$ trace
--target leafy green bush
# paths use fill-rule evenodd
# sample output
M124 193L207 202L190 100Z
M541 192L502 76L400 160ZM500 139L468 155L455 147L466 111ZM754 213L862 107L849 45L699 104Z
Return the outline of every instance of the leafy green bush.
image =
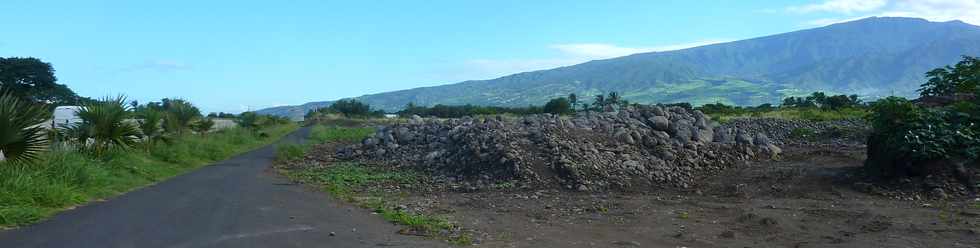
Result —
M949 97L953 103L931 108L919 106L903 98L891 97L880 100L872 104L872 111L868 119L872 125L873 131L868 143L868 158L865 164L875 172L884 176L904 176L916 174L931 173L920 168L922 164L934 161L939 161L949 165L977 163L980 152L980 112L978 106L978 100L968 101L956 97L957 94L975 94L980 93L977 83L980 78L980 65L975 58L967 57L955 67L940 68L927 73L929 80L920 90L923 97Z
M545 104L543 109L545 113L556 114L560 114L564 115L573 113L572 105L568 99L563 97L559 97L561 98L556 98L551 100Z
M0 93L0 152L3 156L3 160L8 160L14 163L28 163L37 160L42 152L46 149L47 145L46 133L45 129L39 126L47 117L45 109L41 107L22 100L7 91Z
M87 104L77 112L82 122L67 129L65 136L75 143L79 148L97 155L102 155L113 149L126 149L132 147L139 141L141 133L137 126L127 121L132 116L124 96L118 96L114 98L107 97Z
M198 133L199 134L206 134L211 131L211 130L215 124L215 122L209 118L206 118L199 120L191 124L191 129Z

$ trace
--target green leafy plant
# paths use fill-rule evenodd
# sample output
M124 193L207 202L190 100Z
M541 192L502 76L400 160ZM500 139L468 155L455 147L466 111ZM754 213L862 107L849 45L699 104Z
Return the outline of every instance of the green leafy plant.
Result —
M976 164L980 155L980 110L977 106L977 100L959 96L979 93L977 86L980 79L980 64L977 58L965 57L963 61L952 67L939 68L926 74L930 81L922 85L920 92L924 98L934 97L949 98L953 102L943 102L938 106L928 107L920 106L902 98L891 97L880 100L872 104L872 110L868 118L873 130L868 143L868 158L864 164L873 171L885 176L896 176L907 175L915 171L921 172L921 165L930 162L940 162L954 166Z
M131 147L139 141L141 133L137 126L126 120L131 117L126 100L125 96L118 96L114 98L107 97L84 106L78 111L78 116L83 122L68 128L66 136L74 140L78 147L82 148L100 156L113 149L126 149Z
M199 120L190 125L192 130L193 130L199 134L206 134L211 131L215 124L215 122L209 118L205 118L200 120Z
M165 103L164 108L167 114L164 121L164 126L167 131L175 133L179 135L184 134L190 127L194 120L201 117L200 110L189 102L181 99L171 99Z
M260 126L259 119L259 115L254 112L244 112L240 114L239 119L236 119L236 123L241 127L247 129L251 131L257 131Z
M141 131L147 150L153 146L158 142L167 140L167 137L164 133L162 127L163 118L164 114L157 110L151 109L146 109L140 112L143 118L138 121L138 126Z
M40 153L46 149L48 143L46 138L47 134L45 129L39 125L47 119L47 113L42 107L25 102L8 92L4 92L0 94L0 154L8 161L15 163L23 163L35 161L39 158Z

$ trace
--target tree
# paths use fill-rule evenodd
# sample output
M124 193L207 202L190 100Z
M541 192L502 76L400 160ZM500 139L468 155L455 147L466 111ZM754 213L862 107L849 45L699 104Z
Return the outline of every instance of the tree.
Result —
M45 137L45 129L39 125L48 118L47 112L40 106L32 103L23 101L9 92L2 92L0 95L0 156L0 161L5 160L15 163L26 163L34 161L38 159L41 152L47 148L47 140Z
M556 98L551 100L543 106L543 110L545 113L558 114L569 114L575 112L571 107L570 101L563 97L559 97L561 98Z
M215 123L214 121L209 118L205 118L194 122L191 126L192 130L193 130L199 134L206 134L211 131Z
M575 93L571 93L568 97L568 100L571 105L572 110L574 111L576 108L578 104L578 98L576 94Z
M616 92L609 92L607 97L608 105L618 105L622 103L622 100L620 95Z
M599 94L601 95L596 95L595 98L594 103L592 104L594 108L596 108L597 111L603 111L605 106L607 105L607 101L605 97L606 96Z
M259 116L254 112L244 112L240 114L238 119L236 119L236 123L241 127L253 131L257 131L259 127Z
M157 141L166 140L161 126L164 116L164 114L158 110L150 109L145 109L139 112L143 119L138 121L138 126L145 140L145 144L147 149L155 145Z
M81 103L85 99L78 96L66 86L61 84L56 83L57 79L54 75L54 70L51 65L36 58L23 58L14 57L10 58L0 58L0 87L8 91L14 96L33 103L64 105L73 105Z
M126 149L131 147L138 141L141 134L140 130L134 125L127 121L131 116L124 96L118 96L114 98L106 97L98 101L87 104L78 111L78 116L82 121L81 123L68 128L70 135L67 136L73 138L79 147L87 147L93 153L100 156L113 149ZM89 145L89 140L93 141Z
M373 115L378 115L371 110L370 106L355 99L347 99L345 100L339 100L331 104L328 108L331 110L342 114L346 117L369 117Z
M935 69L926 73L928 81L920 86L919 92L921 96L951 96L957 93L973 93L980 92L980 58L967 56L964 56L962 61L958 62L955 66L947 66Z
M190 126L193 121L201 116L200 110L188 101L181 99L164 99L163 107L167 114L164 121L164 126L167 131L179 134L183 134Z

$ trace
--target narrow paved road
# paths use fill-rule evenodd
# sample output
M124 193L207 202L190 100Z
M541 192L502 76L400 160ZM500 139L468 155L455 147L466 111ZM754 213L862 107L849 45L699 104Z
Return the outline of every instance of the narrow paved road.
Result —
M95 203L65 212L36 225L0 232L0 248L27 247L176 247L448 247L444 242L396 234L397 227L364 210L337 202L325 194L301 185L296 185L269 169L276 150L270 145L139 190L102 202ZM310 132L305 128L287 136L284 140L290 142L301 142Z

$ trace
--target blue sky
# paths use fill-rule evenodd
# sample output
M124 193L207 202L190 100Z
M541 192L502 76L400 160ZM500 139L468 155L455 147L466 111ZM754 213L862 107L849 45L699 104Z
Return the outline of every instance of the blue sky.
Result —
M33 56L54 64L59 81L82 95L95 97L122 93L142 102L167 97L180 97L191 100L208 112L233 112L287 104L295 104L477 79L488 79L523 71L544 69L641 52L667 50L781 33L869 16L916 16L938 21L960 19L975 24L980 23L980 0L940 0L644 1L279 1L100 1L3 0L0 6L5 21L0 22L0 57Z

